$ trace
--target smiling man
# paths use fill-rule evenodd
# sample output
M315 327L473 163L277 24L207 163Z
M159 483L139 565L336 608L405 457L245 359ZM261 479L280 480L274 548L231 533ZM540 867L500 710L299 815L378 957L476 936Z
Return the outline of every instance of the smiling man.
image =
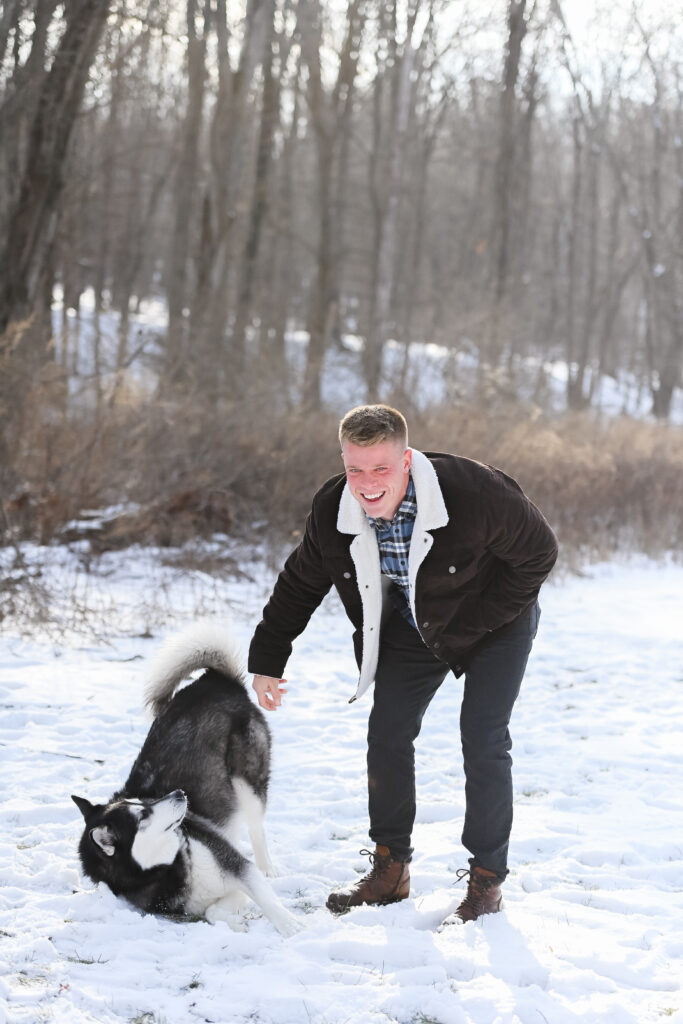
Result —
M384 404L355 407L340 421L339 436L344 473L331 478L314 496L303 539L284 565L250 645L249 664L260 706L270 711L280 706L286 689L282 677L294 641L333 583L355 628L354 645L361 676L352 702L374 684L373 704L369 719L367 755L370 835L375 844L370 872L346 891L330 893L326 906L336 914L362 904L389 904L409 897L410 886L411 835L416 811L414 746L426 708L449 672L465 679L459 725L465 777L465 812L461 843L470 853L466 896L446 923L463 923L500 910L512 821L512 789L509 723L538 624L538 590L557 560L557 541L543 516L511 478L494 468L456 455L418 451L408 447L407 424L401 413ZM443 751L444 768L452 766L453 748Z
M412 459L412 451L393 441L389 440L365 446L347 441L342 443L342 456L348 484L353 495L370 518L391 520L405 497L410 477L410 467Z

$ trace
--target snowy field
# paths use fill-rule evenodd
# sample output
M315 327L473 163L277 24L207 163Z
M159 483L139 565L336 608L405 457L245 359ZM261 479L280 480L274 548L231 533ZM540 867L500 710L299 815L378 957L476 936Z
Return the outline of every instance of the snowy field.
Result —
M103 622L100 643L67 630L66 638L0 636L0 821L0 1019L17 1024L182 1024L194 1022L291 1024L643 1024L660 1020L683 1024L683 751L682 566L636 562L595 566L582 577L562 577L543 588L541 628L512 724L517 807L503 914L439 933L436 926L462 898L454 873L467 862L459 841L463 810L463 780L458 748L459 683L449 676L427 714L418 748L418 813L411 899L392 908L362 908L336 920L323 907L328 892L368 867L358 849L367 845L363 739L370 698L348 705L355 683L349 629L333 595L316 614L288 666L289 692L285 705L269 718L274 737L273 780L268 820L272 849L280 868L276 891L305 927L285 941L253 907L245 934L204 923L176 923L141 915L80 875L76 854L81 818L69 794L105 799L125 778L149 725L140 710L145 667L161 638L189 620L195 610L232 617L233 629L245 649L272 577L261 565L251 566L251 579L220 584L162 569L152 555L133 552L103 560L98 578L68 583L74 600L85 599ZM57 554L48 584L74 570Z

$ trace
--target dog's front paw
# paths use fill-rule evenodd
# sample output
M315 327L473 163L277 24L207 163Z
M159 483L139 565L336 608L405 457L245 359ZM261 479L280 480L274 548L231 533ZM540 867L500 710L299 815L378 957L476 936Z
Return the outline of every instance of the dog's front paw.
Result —
M277 916L277 920L273 918L273 923L281 935L287 938L292 936L303 930L304 926L298 919L288 911L283 908Z

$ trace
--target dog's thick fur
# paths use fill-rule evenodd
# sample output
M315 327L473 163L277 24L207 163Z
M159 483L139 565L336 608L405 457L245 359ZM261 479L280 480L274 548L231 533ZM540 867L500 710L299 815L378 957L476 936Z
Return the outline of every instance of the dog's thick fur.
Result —
M94 882L101 882L145 912L206 917L210 921L225 920L233 927L240 926L236 915L248 894L283 935L293 934L300 924L280 903L262 874L273 874L263 826L269 778L270 735L263 712L249 699L236 652L226 632L202 623L166 643L153 664L145 699L156 717L124 786L105 804L94 805L82 797L72 796L86 822L79 849L83 870ZM246 821L257 867L244 857L235 846L242 821ZM198 679L175 692L182 681L199 668L206 670Z

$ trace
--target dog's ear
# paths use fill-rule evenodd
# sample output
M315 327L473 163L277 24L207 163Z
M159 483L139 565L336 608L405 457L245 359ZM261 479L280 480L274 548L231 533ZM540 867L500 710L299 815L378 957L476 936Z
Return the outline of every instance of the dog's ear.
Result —
M90 830L90 836L93 842L108 856L112 856L115 852L115 845L113 835L110 829L106 826L100 826Z
M92 812L96 807L86 799L72 794L71 798L81 812L86 821L88 817Z

